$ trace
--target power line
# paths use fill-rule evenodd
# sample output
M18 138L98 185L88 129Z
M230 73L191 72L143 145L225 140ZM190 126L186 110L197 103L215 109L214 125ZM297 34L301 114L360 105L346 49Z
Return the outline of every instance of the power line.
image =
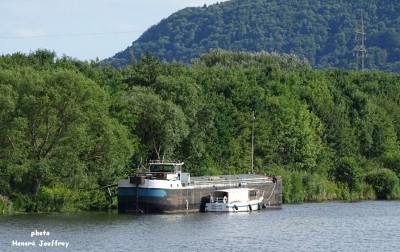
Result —
M142 32L144 31L135 30L131 30L133 31L115 32L93 33L86 33L66 34L59 34L41 35L37 35L17 36L0 36L0 39L20 39L39 38L48 38L67 37L71 37L90 36L97 36L108 35L125 34Z

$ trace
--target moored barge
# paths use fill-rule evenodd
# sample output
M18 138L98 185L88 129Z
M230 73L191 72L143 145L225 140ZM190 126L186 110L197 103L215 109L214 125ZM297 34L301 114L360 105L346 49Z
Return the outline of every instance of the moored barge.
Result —
M214 191L219 190L240 187L250 187L263 192L264 195L262 205L262 209L277 209L281 208L282 202L282 179L278 176L270 177L265 175L255 174L228 175L191 177L190 174L182 171L183 162L151 162L149 172L138 173L118 182L118 209L119 213L172 213L194 211L204 212L206 204L210 202L210 196Z

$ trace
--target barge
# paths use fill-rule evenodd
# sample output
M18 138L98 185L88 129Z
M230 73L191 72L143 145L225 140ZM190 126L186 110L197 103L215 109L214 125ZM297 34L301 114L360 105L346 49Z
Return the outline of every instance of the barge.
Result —
M183 162L160 162L156 161L150 163L149 171L136 174L118 182L118 213L158 213L199 212L205 212L206 203L210 203L213 192L220 190L244 187L248 187L263 192L262 209L277 209L281 208L282 202L282 179L278 176L274 177L258 174L225 175L217 176L207 176L191 177L189 173L182 171Z

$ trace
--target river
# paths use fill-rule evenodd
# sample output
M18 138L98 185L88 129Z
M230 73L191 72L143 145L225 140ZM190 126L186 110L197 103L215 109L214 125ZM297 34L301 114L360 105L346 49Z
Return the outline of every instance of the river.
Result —
M400 201L367 201L355 203L330 202L326 203L310 203L294 205L284 205L281 210L267 210L249 213L234 213L230 214L202 213L142 215L120 215L116 213L98 213L20 215L0 216L0 251L83 251L87 252L108 251L253 251L390 251L400 251Z

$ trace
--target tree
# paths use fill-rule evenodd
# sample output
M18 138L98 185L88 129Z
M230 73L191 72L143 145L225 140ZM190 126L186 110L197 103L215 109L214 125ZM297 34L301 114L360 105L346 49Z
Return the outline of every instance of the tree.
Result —
M354 128L352 126L347 113L346 108L337 101L336 104L333 96L337 93L336 88L323 74L322 72L310 71L309 73L302 75L304 84L300 90L302 98L306 100L307 104L310 106L310 110L315 113L324 125L323 138L328 146L335 151L335 153L338 157L355 156L359 151L359 147Z
M395 150L397 147L397 136L393 124L393 122L386 111L380 107L376 105L364 95L359 95L355 100L353 105L357 107L353 111L353 118L355 126L358 130L357 132L360 144L361 153L368 158L374 158L379 157L386 152ZM361 96L361 100L357 100Z
M189 133L189 130L185 116L181 108L169 101L165 101L155 94L150 89L144 88L133 88L126 96L127 105L126 109L130 112L130 116L134 118L135 125L131 125L131 133L137 136L141 145L140 146L140 154L139 158L143 160L154 159L162 160L166 158L173 158L175 149Z
M2 119L1 136L2 156L1 167L5 168L6 174L11 178L11 182L21 191L37 194L43 181L48 184L58 181L65 182L72 187L93 186L88 182L109 181L114 179L116 174L122 175L125 163L132 151L132 144L128 137L126 129L117 122L109 117L109 97L100 87L80 74L69 70L34 70L28 67L17 68L12 71L4 71L0 73L0 82L2 89L7 89L7 85L12 87L15 98L7 113Z
M274 160L270 161L276 162L296 170L314 171L316 167L318 158L323 148L321 140L319 136L320 132L318 118L307 110L305 105L287 96L281 96L279 97L272 97L268 98L268 111L266 111L268 119L273 126L271 131L270 140L270 152L276 153L270 156L275 156Z
M139 85L147 87L155 83L157 77L161 74L163 69L163 65L157 57L153 54L149 52L145 52L147 53L142 54L141 59L139 63L135 62L132 62L131 67L132 72L130 77L127 80L128 84L132 86L135 85Z

